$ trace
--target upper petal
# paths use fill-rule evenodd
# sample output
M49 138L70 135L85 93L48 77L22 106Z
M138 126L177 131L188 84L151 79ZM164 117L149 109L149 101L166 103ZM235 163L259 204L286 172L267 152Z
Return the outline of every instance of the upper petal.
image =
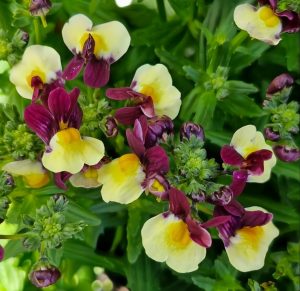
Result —
M90 31L92 28L93 23L92 22L88 17L82 14L77 14L73 16L72 16L67 23L63 26L62 33L63 40L66 45L69 49L71 51L78 54L78 53L82 52L82 50L83 46L81 45L80 41L83 35L86 31Z

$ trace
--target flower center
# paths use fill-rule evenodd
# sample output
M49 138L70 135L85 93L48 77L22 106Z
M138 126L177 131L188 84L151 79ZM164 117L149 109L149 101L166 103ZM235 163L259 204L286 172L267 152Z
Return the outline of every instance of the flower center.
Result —
M38 69L35 69L31 71L31 72L26 78L27 83L29 87L32 87L32 78L35 77L39 77L43 84L44 83L46 82L46 78L45 73Z
M190 236L190 234L188 230L187 224L185 223L181 220L174 222L169 225L166 232L168 244L173 247L176 248L183 248L187 246L191 241Z
M163 192L165 191L165 187L157 180L155 179L153 183L151 185L150 190L156 192Z
M74 128L69 128L62 130L58 132L57 131L58 143L63 144L70 144L77 141L81 140L81 138L80 134L78 130Z
M39 174L33 174L25 175L23 178L28 186L32 188L40 188L47 184L48 183L50 179L49 180L49 175L46 173L41 173Z
M118 159L120 169L124 175L132 176L133 175L137 172L137 170L140 165L140 161L138 157L134 154L125 154Z
M98 176L98 171L96 169L92 168L88 168L83 174L85 178L97 178Z
M243 150L243 154L242 155L245 160L250 154L259 150L259 148L255 147L257 146L251 145L247 147L246 146Z
M155 86L147 85L142 85L142 87L140 91L143 95L151 97L151 98L153 102L153 103L157 103L159 99L159 97L155 89L156 88L152 88Z
M263 228L261 226L258 226L254 227L243 227L243 228L236 231L236 235L240 237L242 241L241 242L241 243L246 245L255 252L258 251L261 241L262 235L263 237L264 232Z
M273 10L269 7L267 6L262 6L258 11L259 18L264 22L267 27L273 27L277 26L280 22L280 18L278 16L274 14Z
M94 40L95 44L94 50L94 54L97 55L102 51L107 51L107 47L104 41L101 36L100 36L94 32L88 31L87 31L81 36L80 41L81 50L83 50L84 45L87 40L90 34Z

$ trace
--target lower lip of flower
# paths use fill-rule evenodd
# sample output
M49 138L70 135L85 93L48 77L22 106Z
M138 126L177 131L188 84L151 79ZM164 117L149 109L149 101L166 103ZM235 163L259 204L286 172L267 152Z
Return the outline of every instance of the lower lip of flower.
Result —
M173 247L177 249L181 249L185 247L191 242L190 235L188 229L187 224L185 223L181 220L178 221L172 223L168 226L166 234L168 243L168 244Z

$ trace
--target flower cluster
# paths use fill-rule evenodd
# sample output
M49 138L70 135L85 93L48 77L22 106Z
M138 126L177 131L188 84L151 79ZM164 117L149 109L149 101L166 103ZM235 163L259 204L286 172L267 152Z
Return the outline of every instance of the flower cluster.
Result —
M251 124L238 128L229 143L222 146L219 157L209 158L210 154L204 147L206 133L201 125L185 121L178 134L173 120L178 116L181 106L181 93L175 86L168 68L162 64L144 64L137 69L130 84L126 87L104 88L105 96L95 94L92 99L87 100L77 87L69 90L70 81L79 77L82 70L84 84L94 92L107 85L110 79L110 67L124 55L130 46L130 34L121 22L113 21L96 25L84 14L76 14L62 27L62 39L73 55L66 67L62 67L59 53L51 47L40 45L31 45L25 49L22 60L10 69L10 79L20 96L31 101L24 111L24 124L15 127L9 132L7 123L5 136L11 138L16 149L23 148L34 153L29 155L21 153L5 163L2 170L16 177L20 176L26 188L41 188L53 182L65 192L70 187L99 188L103 201L128 204L140 198L144 192L159 203L162 199L168 206L168 210L147 220L141 229L142 243L147 255L157 262L164 262L178 273L194 272L206 256L206 251L212 244L211 228L215 228L223 242L230 263L241 272L257 270L263 267L268 248L279 232L272 222L273 215L259 206L243 207L238 200L248 183L264 183L269 180L277 158L286 161L299 160L300 154L291 135L299 131L298 103L286 101L293 81L290 75L285 74L275 78L268 88L264 108L269 113L270 121L265 127L264 135ZM30 273L30 279L37 287L45 287L56 282L60 276L60 271L46 260L45 249L59 248L64 241L75 236L86 226L83 222L67 223L65 213L68 203L66 197L55 195L32 216L26 215L23 222L28 231L23 241L24 246L32 250L40 249L41 257ZM248 4L239 5L234 11L234 19L239 28L247 30L251 36L271 44L278 44L281 32L295 32L300 28L299 15L292 11L277 11L276 1L259 1L262 6L258 9ZM119 132L125 132L128 147L123 146L121 151L105 151L103 131L112 144L116 142ZM0 194L0 221L4 219L9 199ZM38 13L34 12L37 5L32 5L32 13L41 16L47 13L50 7L48 1L44 1L44 5ZM208 206L212 209L212 217L204 216L199 209ZM207 84L218 91L220 84ZM3 257L3 250L0 245L0 261ZM111 104L118 104L114 111ZM26 126L36 135L30 133Z

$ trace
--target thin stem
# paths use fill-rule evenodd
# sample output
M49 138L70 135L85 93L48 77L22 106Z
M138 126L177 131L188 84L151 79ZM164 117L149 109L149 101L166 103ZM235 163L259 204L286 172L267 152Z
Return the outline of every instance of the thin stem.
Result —
M35 34L36 42L38 44L41 42L40 33L38 19L36 18L35 17L33 21Z
M167 20L165 7L164 2L164 0L156 0L157 6L157 7L161 20L165 22Z
M47 26L47 24L46 17L43 15L40 16L42 23L43 27L46 28Z
M123 226L118 226L116 230L115 235L113 240L112 245L109 251L110 253L114 253L116 249L121 241L123 236Z
M21 234L5 235L1 235L0 233L0 239L9 239L14 240L21 239L25 237L25 234Z

